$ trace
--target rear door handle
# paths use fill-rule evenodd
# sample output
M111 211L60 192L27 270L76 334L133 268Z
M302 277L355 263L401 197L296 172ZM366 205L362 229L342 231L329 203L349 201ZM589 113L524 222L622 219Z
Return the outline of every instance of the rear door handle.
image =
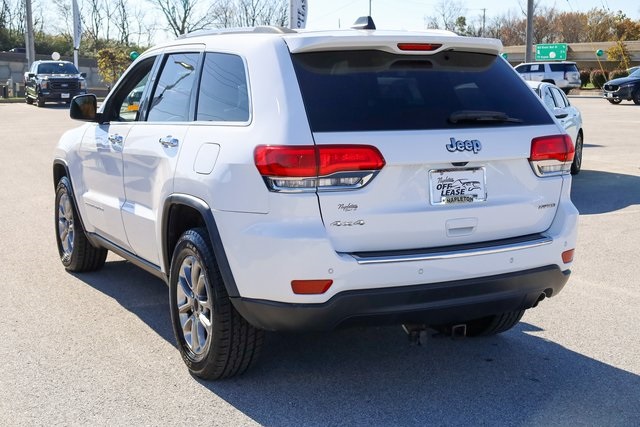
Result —
M167 148L171 148L176 147L179 145L179 139L175 138L170 135L168 135L168 136L160 138L159 143L163 145L163 147Z

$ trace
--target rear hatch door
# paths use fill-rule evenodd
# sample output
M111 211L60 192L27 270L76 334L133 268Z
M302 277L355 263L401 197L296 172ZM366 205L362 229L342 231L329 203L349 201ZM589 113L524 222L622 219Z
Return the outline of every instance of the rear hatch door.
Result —
M346 190L320 186L317 193L324 225L337 252L387 251L438 247L490 241L539 233L547 229L554 217L562 186L562 176L537 177L529 162L533 138L563 133L533 93L506 62L495 53L451 49L428 52L395 52L391 49L353 49L345 50L305 51L292 56L315 143L319 146L368 145L377 148L384 158L385 165L365 186Z

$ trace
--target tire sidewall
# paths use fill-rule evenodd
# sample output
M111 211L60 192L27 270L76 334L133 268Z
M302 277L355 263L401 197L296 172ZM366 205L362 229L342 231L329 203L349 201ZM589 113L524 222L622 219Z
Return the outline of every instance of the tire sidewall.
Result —
M56 191L54 222L56 241L61 262L67 268L72 265L76 253L78 234L79 230L78 225L78 216L71 190L70 183L67 177L63 177L58 184ZM59 217L60 212L59 207L60 200L65 193L69 199L72 210L74 225L73 249L69 255L65 254L63 249L58 227Z
M216 332L217 323L216 319L218 295L214 292L216 287L212 285L212 279L211 262L213 262L213 256L198 232L193 229L184 233L176 245L171 265L169 287L170 312L174 334L179 351L187 367L196 375L207 367L214 356L216 341L219 336ZM177 305L177 289L180 270L182 263L189 256L193 256L200 264L206 276L206 283L208 295L212 300L212 335L205 353L198 357L191 351L186 343L180 322Z
M582 133L579 133L577 138L575 150L576 154L576 158L575 158L571 168L571 172L574 176L580 172L582 163L583 143L583 137Z

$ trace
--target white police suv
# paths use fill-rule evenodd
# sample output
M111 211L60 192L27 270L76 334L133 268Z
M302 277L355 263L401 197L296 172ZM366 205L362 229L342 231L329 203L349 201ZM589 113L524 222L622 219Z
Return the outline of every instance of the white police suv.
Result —
M568 279L575 246L578 212L570 200L571 166L575 149L570 138L514 70L499 55L502 46L498 40L460 37L446 32L377 31L366 25L363 29L298 32L273 27L191 35L145 51L123 75L98 110L92 94L73 98L70 115L87 123L66 133L55 149L53 167L57 245L64 267L75 272L98 270L110 250L166 281L170 288L170 311L178 347L189 369L199 377L215 379L242 373L258 358L265 330L325 330L347 325L376 322L422 325L474 335L497 334L515 326L525 311L561 290Z

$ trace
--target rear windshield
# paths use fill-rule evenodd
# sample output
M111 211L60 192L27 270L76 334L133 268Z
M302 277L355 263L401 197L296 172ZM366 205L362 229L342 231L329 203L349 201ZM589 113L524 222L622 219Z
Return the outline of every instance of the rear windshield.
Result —
M78 71L75 66L71 63L59 62L61 63L45 63L38 65L38 74L78 74Z
M311 128L313 132L404 130L437 129L485 126L517 126L554 123L548 113L508 63L493 55L450 51L428 56L408 56L368 50L364 51L336 51L293 54L293 61Z
M563 64L557 63L559 64L549 64L550 68L551 71L560 72L578 72L578 70L576 64Z

